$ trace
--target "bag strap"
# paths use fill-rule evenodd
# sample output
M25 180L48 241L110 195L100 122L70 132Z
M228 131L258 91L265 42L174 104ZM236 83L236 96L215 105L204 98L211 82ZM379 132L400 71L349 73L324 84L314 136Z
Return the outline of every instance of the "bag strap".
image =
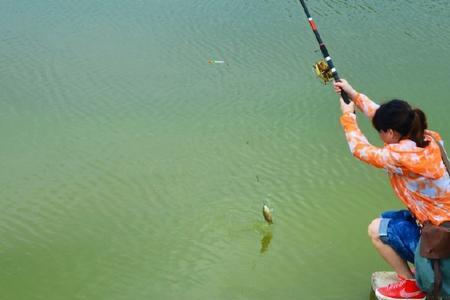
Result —
M450 162L447 154L445 149L442 144L435 139L434 136L430 135L434 141L435 141L439 148L441 153L441 157L444 164L449 175L450 175Z
M440 295L440 293L442 286L442 275L439 260L435 259L433 259L432 261L434 272L434 276L435 274L433 289L431 295L428 295L428 298L430 298L430 300L438 300Z

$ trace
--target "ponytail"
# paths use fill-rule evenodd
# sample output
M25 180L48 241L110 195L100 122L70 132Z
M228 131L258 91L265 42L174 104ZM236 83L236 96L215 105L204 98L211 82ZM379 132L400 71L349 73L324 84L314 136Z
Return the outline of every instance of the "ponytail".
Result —
M427 122L426 117L423 111L417 108L411 110L411 114L413 114L412 122L411 125L411 129L409 133L409 138L415 142L418 147L423 147L421 148L428 146L429 142L425 140L424 136L424 132L427 128Z

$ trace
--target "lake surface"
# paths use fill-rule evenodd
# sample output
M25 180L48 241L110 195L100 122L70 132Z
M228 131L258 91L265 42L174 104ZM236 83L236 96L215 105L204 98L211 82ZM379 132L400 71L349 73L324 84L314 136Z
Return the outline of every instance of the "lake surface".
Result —
M338 121L340 113L335 93L316 79L311 67L321 54L298 1L248 0L59 1L30 1L0 0L0 298L16 300L105 299L370 299L370 273L390 269L372 248L366 232L368 223L384 210L402 207L390 188L386 174L352 159ZM342 77L378 102L399 96L422 108L428 115L430 126L450 142L448 115L450 108L450 1L427 1L311 0L307 3ZM274 225L265 224L260 211L264 202L274 209ZM361 127L374 144L382 145L369 123L360 116ZM225 64L207 64L209 60L224 60Z

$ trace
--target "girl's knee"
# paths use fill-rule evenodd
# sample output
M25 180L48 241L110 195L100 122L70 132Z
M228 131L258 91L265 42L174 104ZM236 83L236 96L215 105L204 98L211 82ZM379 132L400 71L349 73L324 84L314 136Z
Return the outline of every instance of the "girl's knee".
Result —
M376 218L369 224L368 229L368 233L369 237L373 240L379 240L379 228L381 219L380 218Z

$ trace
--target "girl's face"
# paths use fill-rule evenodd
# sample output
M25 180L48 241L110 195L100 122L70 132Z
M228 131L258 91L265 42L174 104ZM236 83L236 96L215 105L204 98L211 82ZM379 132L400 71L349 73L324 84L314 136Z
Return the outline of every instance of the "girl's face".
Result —
M382 139L385 144L391 144L398 143L400 139L400 134L397 132L391 129L389 129L386 131L380 130L379 133L380 138Z

